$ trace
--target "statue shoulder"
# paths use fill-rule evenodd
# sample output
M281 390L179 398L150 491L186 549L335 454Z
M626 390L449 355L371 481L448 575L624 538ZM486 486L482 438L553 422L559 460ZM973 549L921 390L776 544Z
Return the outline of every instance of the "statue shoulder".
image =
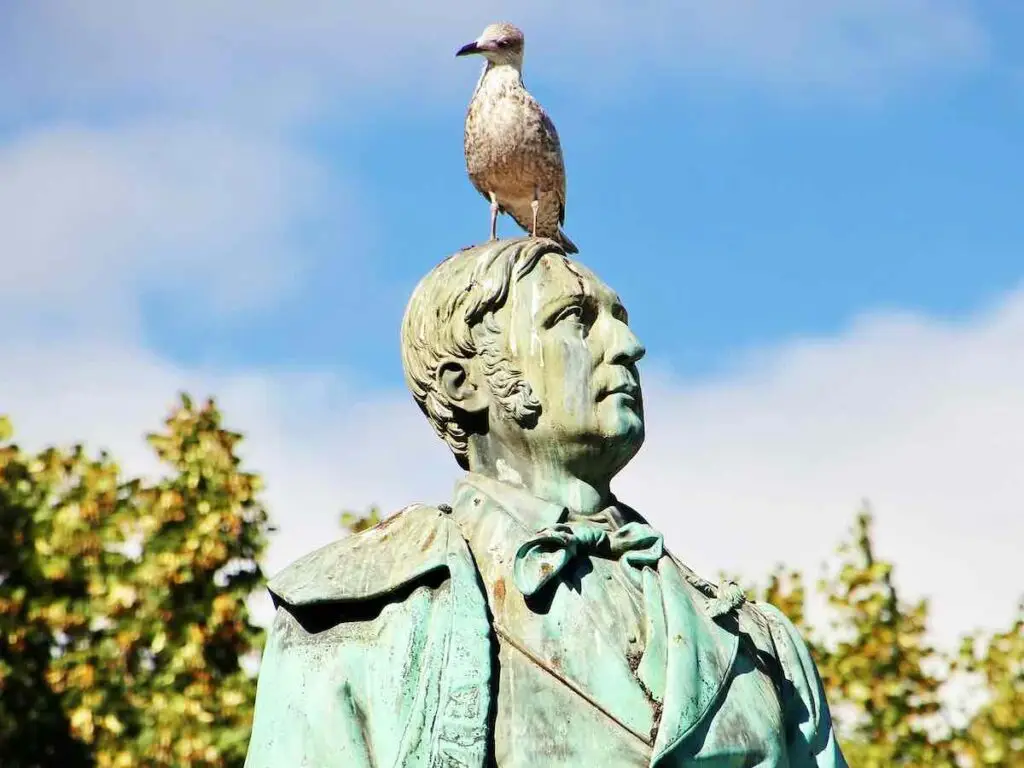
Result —
M808 682L817 677L817 672L806 640L790 619L778 607L766 602L758 601L750 606L762 617L770 632L777 656L785 668L790 679L797 677L805 678Z
M781 673L788 682L783 699L786 720L793 728L793 737L799 741L799 745L790 744L793 754L810 755L814 762L802 764L821 766L825 765L845 768L846 764L836 739L824 687L807 641L794 624L779 608L769 603L758 602L753 607L767 621Z
M361 601L383 598L418 580L426 579L447 568L450 548L466 546L453 520L440 508L418 503L404 508L372 528L337 540L300 558L270 579L268 586L275 603L299 606L321 603Z

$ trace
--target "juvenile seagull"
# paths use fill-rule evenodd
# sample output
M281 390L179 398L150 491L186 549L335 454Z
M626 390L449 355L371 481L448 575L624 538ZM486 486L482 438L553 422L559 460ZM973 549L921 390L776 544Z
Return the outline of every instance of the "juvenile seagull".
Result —
M487 60L469 105L465 124L464 145L468 174L473 185L490 203L490 239L495 240L498 212L509 213L520 227L535 237L547 237L560 243L568 254L579 251L561 229L565 215L566 186L563 156L555 126L545 111L526 89L522 80L524 37L519 29L508 23L490 24L477 39L458 50L456 57L479 53Z

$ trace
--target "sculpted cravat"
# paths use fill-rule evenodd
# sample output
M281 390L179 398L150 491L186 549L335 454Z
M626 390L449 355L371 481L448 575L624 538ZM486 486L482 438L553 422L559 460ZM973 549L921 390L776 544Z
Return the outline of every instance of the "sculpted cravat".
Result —
M554 579L577 554L589 554L619 561L627 578L639 589L643 586L642 571L645 566L655 567L664 552L662 535L647 525L633 521L615 530L608 522L598 522L591 518L583 518L544 529L521 546L515 556L513 575L516 586L526 598L535 595Z
M535 595L556 579L573 558L580 555L589 555L617 560L628 581L642 593L644 606L645 648L635 672L639 681L655 700L662 701L665 687L666 653L665 616L657 570L658 562L664 554L662 535L646 524L633 521L615 529L609 514L604 513L591 517L575 519L544 529L518 548L513 567L513 582L526 598Z
M552 582L576 556L589 555L617 560L629 582L642 592L645 609L645 648L635 674L655 701L663 701L665 688L666 654L666 619L661 586L658 574L658 562L664 554L663 536L645 523L631 522L617 528L611 523L612 516L605 511L593 516L576 518L544 529L520 546L516 553L513 568L514 584L526 598L534 596ZM736 608L744 599L742 590L736 584L729 583L719 587L717 597L706 604L707 611L713 618Z

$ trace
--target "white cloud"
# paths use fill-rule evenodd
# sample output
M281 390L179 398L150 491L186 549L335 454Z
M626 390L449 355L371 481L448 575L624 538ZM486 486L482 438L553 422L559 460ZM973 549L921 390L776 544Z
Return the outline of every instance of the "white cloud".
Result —
M1001 626L1008 621L1021 589L1018 543L1024 539L1020 466L1024 445L1024 290L976 317L956 324L902 314L865 317L839 336L766 349L732 373L706 382L681 382L655 374L647 376L649 442L619 483L618 492L662 528L675 552L709 576L723 569L759 578L776 560L813 570L843 535L862 497L876 503L878 553L897 562L897 580L910 596L932 596L937 636L947 641L973 626ZM0 339L0 356L9 374L0 379L0 411L9 412L27 445L87 439L93 447L109 446L130 472L152 468L140 434L157 426L179 388L218 395L230 425L247 433L245 456L268 480L267 500L280 531L270 548L270 572L337 535L337 511L378 502L390 511L416 500L435 502L447 499L457 469L405 393L352 390L337 374L312 372L188 370L134 346L80 338L73 343L36 346Z
M653 73L696 73L707 79L729 78L769 86L884 90L918 76L969 69L985 58L989 42L972 3L962 0L695 0L658 4L616 0L556 3L527 0L482 3L454 0L429 6L404 0L365 3L313 0L297 5L231 0L212 4L192 1L143 6L122 0L87 3L59 0L11 8L0 33L0 85L9 111L51 105L95 108L99 104L150 106L167 99L180 110L230 111L237 108L277 119L325 109L348 111L354 98L386 99L466 86L465 70L451 59L456 47L477 34L486 22L509 17L526 29L536 72L577 85L600 82L603 90L609 76L635 89L638 78Z
M161 121L99 130L70 126L37 131L0 145L0 264L7 290L0 317L48 306L77 323L110 323L135 314L134 304L142 290L188 290L191 313L197 309L240 308L279 296L301 274L307 254L293 246L302 227L311 218L322 217L329 206L335 221L317 224L327 232L344 223L349 199L317 169L313 161L268 135L257 136L207 123Z
M841 336L798 342L763 351L732 373L714 381L693 383L664 380L650 382L649 440L641 456L623 478L623 488L674 536L677 550L705 572L721 568L750 575L764 573L778 559L811 571L850 524L862 499L870 499L876 511L878 555L897 562L896 582L914 596L933 595L935 628L947 640L962 629L1007 621L1024 589L1017 549L1024 536L1024 482L1020 470L1024 440L1024 291L1020 291L967 323L947 323L908 314L884 314L863 317ZM700 531L701 538L689 546L689 525ZM669 510L661 500L675 498Z

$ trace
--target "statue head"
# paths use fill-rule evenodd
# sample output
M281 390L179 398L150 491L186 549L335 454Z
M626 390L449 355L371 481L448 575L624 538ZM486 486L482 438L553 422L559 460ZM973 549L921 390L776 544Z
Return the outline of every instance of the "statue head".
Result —
M589 482L607 482L638 452L644 437L643 407L637 366L645 350L628 326L626 312L617 295L586 267L569 259L555 241L534 238L493 241L458 252L435 267L415 288L402 323L402 356L407 382L418 405L464 469L479 471L487 465L556 465Z

